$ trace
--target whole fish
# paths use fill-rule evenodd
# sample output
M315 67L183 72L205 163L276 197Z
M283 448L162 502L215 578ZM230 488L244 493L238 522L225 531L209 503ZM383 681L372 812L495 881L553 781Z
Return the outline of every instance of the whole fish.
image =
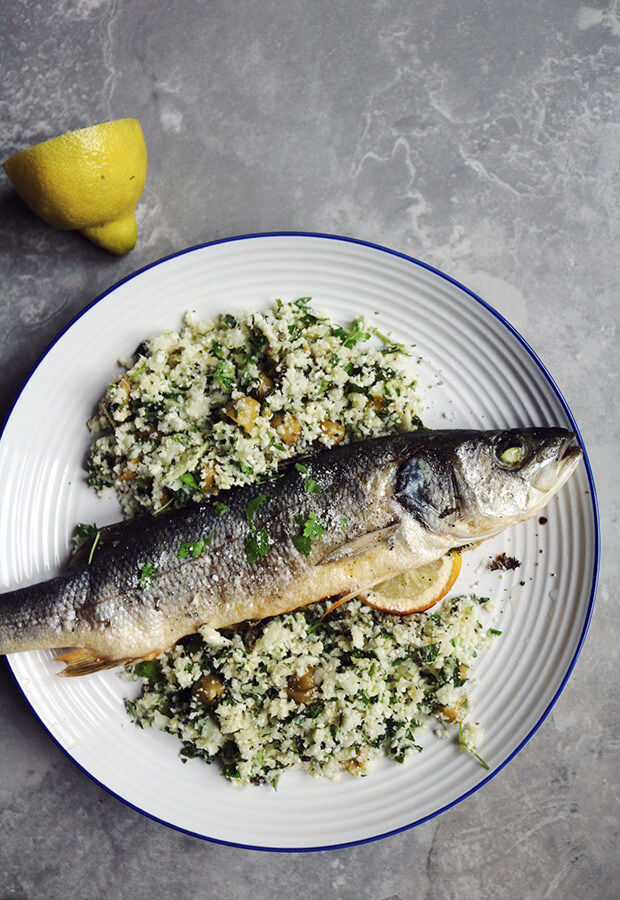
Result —
M234 488L209 501L138 518L100 529L62 575L0 596L0 654L44 648L77 647L63 657L63 675L82 674L154 656L206 623L217 629L290 611L324 599L352 596L402 572L427 564L453 549L474 544L538 512L567 480L582 456L573 434L561 428L499 431L423 431L363 441L320 452L288 466L271 483Z

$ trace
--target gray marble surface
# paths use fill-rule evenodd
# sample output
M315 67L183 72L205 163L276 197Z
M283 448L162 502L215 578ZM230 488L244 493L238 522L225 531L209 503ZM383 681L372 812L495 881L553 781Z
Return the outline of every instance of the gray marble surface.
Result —
M50 340L99 292L139 267L180 248L232 234L283 229L332 232L371 240L422 258L470 286L509 318L548 365L576 416L589 450L601 501L603 552L600 589L589 634L573 676L546 723L516 759L481 791L439 817L409 832L366 846L322 853L266 854L203 842L146 819L96 786L65 757L34 719L3 664L0 668L0 896L7 898L297 897L310 898L611 898L620 895L618 856L618 670L617 659L618 511L617 326L618 311L618 45L620 22L616 0L378 0L261 0L155 0L55 0L43 3L9 0L0 8L2 157L65 130L127 115L141 119L150 155L146 189L138 209L139 243L131 255L115 259L74 233L56 231L29 213L4 176L0 178L1 350L0 416L4 417L21 383Z

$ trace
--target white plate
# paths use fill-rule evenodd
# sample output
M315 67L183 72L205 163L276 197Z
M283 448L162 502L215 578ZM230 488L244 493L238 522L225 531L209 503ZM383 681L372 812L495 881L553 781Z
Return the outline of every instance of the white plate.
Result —
M548 372L523 340L491 307L448 277L419 262L377 246L331 236L279 234L244 237L193 248L149 266L106 292L85 310L52 345L29 378L10 415L0 443L0 590L47 577L66 561L76 521L107 523L120 517L115 501L99 501L86 486L82 465L89 441L85 424L107 382L118 373L117 358L131 353L144 337L179 327L184 310L194 308L204 315L249 307L264 308L278 298L313 297L313 305L344 323L364 312L381 328L414 345L422 358L420 386L428 404L424 422L431 427L506 427L526 425L576 426ZM533 519L471 553L458 587L492 596L503 635L479 661L472 697L475 716L486 732L481 754L491 766L491 774L453 743L426 735L424 752L403 766L383 760L362 780L347 775L337 782L286 772L278 788L236 789L198 759L181 765L176 738L133 725L124 711L123 697L136 691L113 671L71 680L56 678L52 651L13 654L8 662L24 695L49 733L76 764L120 799L157 820L204 838L248 847L278 849L318 849L365 841L399 831L436 815L484 784L520 749L544 719L565 684L583 642L593 604L598 565L598 522L593 482L587 459L548 509L546 525ZM523 561L519 570L501 575L488 569L488 559L503 550Z

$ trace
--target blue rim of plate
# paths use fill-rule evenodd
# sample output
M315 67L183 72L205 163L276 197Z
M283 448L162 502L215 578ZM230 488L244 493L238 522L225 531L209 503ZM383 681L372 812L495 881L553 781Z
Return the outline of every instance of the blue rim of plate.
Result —
M296 852L313 852L342 849L369 843L402 833L433 819L460 803L479 790L500 772L527 744L544 722L566 686L583 646L591 620L598 582L600 563L600 522L597 495L589 458L577 424L567 403L550 373L536 353L509 321L478 295L457 280L431 265L406 254L362 239L317 232L280 231L253 233L217 239L192 246L170 254L144 266L115 283L83 308L62 330L50 344L29 372L10 407L0 433L0 442L14 409L31 378L53 348L73 326L96 305L121 286L151 269L171 260L212 246L243 241L285 237L322 239L363 246L401 259L433 273L458 288L479 304L499 321L526 351L551 387L570 423L581 447L589 487L594 526L594 563L586 617L575 651L561 684L535 725L509 756L478 784L450 802L426 816L398 828L357 840L323 846L301 847L269 847L234 842L203 835L166 821L132 803L101 782L78 762L47 728L26 696L7 658L6 663L16 685L30 709L53 741L71 761L79 769L109 794L148 818L172 829L199 839L241 849L283 853Z

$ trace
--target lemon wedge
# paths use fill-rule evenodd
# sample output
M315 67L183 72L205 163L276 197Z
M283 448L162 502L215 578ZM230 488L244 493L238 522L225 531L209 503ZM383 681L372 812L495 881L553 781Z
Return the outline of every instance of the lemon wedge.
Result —
M134 248L137 238L135 208L144 188L147 166L147 151L140 122L133 118L123 118L69 132L21 151L5 161L4 168L13 185L29 207L49 224L64 230L78 230L90 240L113 253L123 255Z
M455 583L461 568L461 553L453 552L429 564L394 577L359 595L359 599L369 606L382 611L397 614L410 614L416 612L422 612L430 608L445 596Z

